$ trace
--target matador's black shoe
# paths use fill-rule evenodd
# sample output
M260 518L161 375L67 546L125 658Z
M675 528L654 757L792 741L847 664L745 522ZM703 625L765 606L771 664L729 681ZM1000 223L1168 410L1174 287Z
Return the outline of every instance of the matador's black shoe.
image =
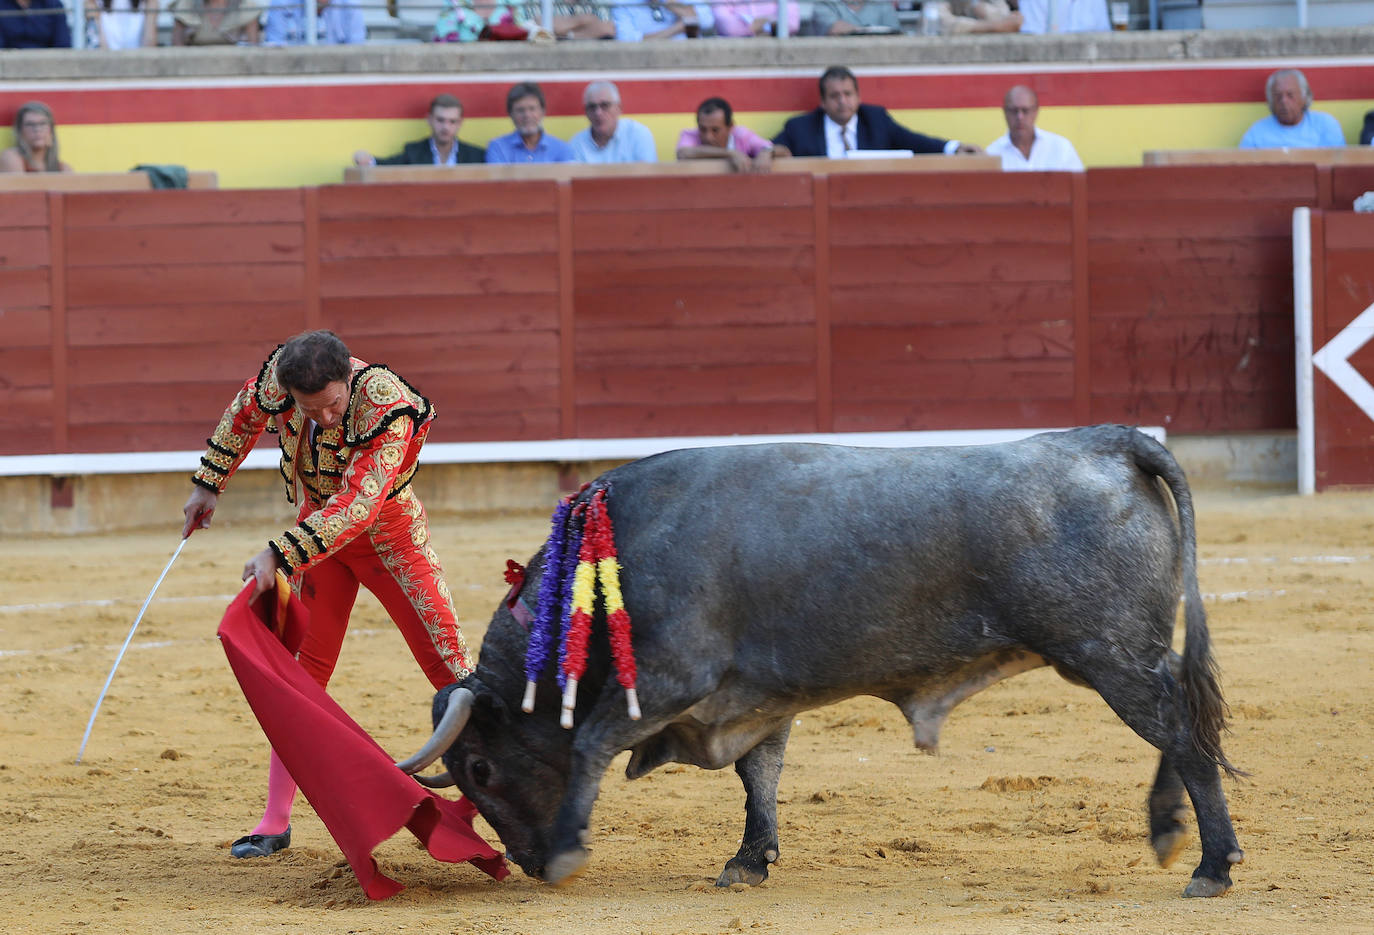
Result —
M269 856L290 846L291 830L289 825L283 833L274 835L252 834L239 838L232 843L230 853L233 858L248 858Z

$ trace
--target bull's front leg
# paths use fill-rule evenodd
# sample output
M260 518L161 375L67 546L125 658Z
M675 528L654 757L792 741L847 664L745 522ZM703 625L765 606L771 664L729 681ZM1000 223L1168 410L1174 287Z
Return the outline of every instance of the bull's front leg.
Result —
M543 875L546 882L556 885L568 883L584 870L588 859L587 832L591 813L599 793L599 784L618 750L601 746L582 750L582 743L575 743L566 790L552 826L548 856Z
M735 768L746 790L746 825L741 845L735 857L728 861L716 882L717 886L729 886L736 883L758 885L768 878L768 865L776 861L779 854L777 831L777 791L791 724L790 716L777 730L736 761Z

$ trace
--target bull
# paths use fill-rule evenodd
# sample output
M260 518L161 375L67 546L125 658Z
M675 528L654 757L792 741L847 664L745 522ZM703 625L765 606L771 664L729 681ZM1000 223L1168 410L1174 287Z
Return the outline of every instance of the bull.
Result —
M592 482L580 498L605 489L618 547L625 604L632 616L642 718L631 719L618 684L602 618L595 625L571 730L560 728L558 690L546 672L532 714L521 713L527 628L504 601L490 623L475 672L434 698L434 735L415 756L397 765L413 775L441 757L447 772L430 783L457 785L498 833L512 860L531 876L559 885L585 869L589 819L602 777L618 752L632 751L625 775L631 780L669 762L717 770L733 764L746 790L743 843L722 869L716 885L761 883L778 857L777 790L790 728L797 713L865 693L892 702L904 713L919 749L935 752L942 723L957 704L999 680L1044 665L1098 693L1125 723L1162 753L1147 806L1150 841L1159 863L1168 867L1185 844L1185 790L1193 805L1203 853L1184 896L1219 896L1231 886L1230 867L1243 861L1221 787L1221 772L1239 774L1221 750L1226 717L1197 580L1194 507L1183 471L1165 447L1130 427L1100 425L989 446L883 449L804 444L767 444L669 451L615 468ZM536 593L546 559L543 549L529 562L525 594ZM1181 655L1170 648L1181 596L1186 633Z

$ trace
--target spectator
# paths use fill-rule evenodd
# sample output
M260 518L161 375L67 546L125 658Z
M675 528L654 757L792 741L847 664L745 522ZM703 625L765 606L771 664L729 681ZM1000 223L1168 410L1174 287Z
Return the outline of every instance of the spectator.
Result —
M823 0L815 5L813 16L814 33L821 36L841 36L860 31L871 32L884 30L896 33L902 31L893 2L870 2L866 0Z
M1374 140L1374 109L1365 113L1359 140L1361 145L1370 145Z
M947 3L939 0L938 4L939 10L940 32L945 35L993 33L1011 33L1020 31L1024 21L1021 13L1013 11L1006 0L951 0ZM938 1L934 0L923 0L923 4Z
M1053 170L1082 171L1084 167L1072 143L1064 137L1036 127L1035 123L1038 116L1038 97L1030 87L1018 85L1008 90L1004 99L1003 110L1008 132L987 146L987 154L1001 157L1003 171L1038 171Z
M715 34L722 37L743 37L775 35L778 6L774 0L733 0L712 6L714 16ZM795 0L788 5L789 16L788 35L797 35L800 25L800 5Z
M1062 33L1111 30L1106 0L1020 0L1018 7L1024 20L1019 31L1029 34Z
M450 94L444 93L436 96L430 104L427 120L432 132L430 137L406 144L400 154L378 159L363 149L354 153L354 163L359 166L388 165L452 165L462 163L484 163L485 149L459 141L456 136L463 120L461 100Z
M715 23L710 4L693 5L662 0L613 0L611 15L615 38L620 41L634 41L697 38L703 31L710 31Z
M597 81L588 85L584 91L584 109L590 125L578 133L569 142L577 161L590 163L658 162L658 157L652 134L643 124L621 116L621 101L618 89L613 82Z
M14 127L15 146L0 151L0 172L71 172L73 168L60 160L53 114L46 104L36 101L31 101L22 105L15 116Z
M1265 89L1270 115L1256 122L1246 131L1239 144L1239 148L1316 148L1345 146L1345 138L1340 124L1329 114L1310 110L1313 96L1305 75L1297 69L1282 69L1269 76Z
M716 158L727 160L732 169L739 172L768 172L772 167L773 145L747 128L734 125L732 107L721 97L711 97L700 103L696 113L697 129L683 130L679 138L676 155L679 160Z
M360 44L366 40L366 27L362 8L353 0L317 0L317 43L322 44ZM263 44L275 46L297 46L307 44L304 0L270 0L263 22Z
M157 26L158 0L85 0L87 46L95 48L118 50L157 46Z
M71 37L65 9L61 0L0 0L0 49L57 48L71 48Z
M569 144L546 133L542 125L546 112L545 97L539 85L532 82L523 82L512 86L507 95L507 111L515 127L514 132L491 140L486 151L486 162L490 164L571 162L576 159Z
M957 141L931 137L910 130L897 123L884 107L860 103L857 79L849 69L842 66L833 66L824 72L819 80L820 106L810 112L789 119L774 140L776 156L807 156L843 158L852 150L908 150L918 153L979 153L981 148Z
M217 0L172 0L168 8L174 15L172 44L178 46L257 44L259 37L258 17L260 9L255 0Z
M493 0L448 0L436 23L434 40L442 42L464 42L478 40L488 26L509 25L532 33L541 28L538 23L518 18L513 7ZM566 39L608 39L614 36L614 26L593 13L555 15L553 25L556 37Z

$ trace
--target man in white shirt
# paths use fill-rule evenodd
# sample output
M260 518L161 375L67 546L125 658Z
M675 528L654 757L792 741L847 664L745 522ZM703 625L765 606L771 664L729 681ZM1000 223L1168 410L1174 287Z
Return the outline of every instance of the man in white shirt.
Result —
M1004 97L1003 112L1009 131L987 146L987 154L1001 157L1003 171L1083 171L1084 167L1071 142L1062 136L1037 128L1035 122L1038 115L1038 97L1030 87L1018 85L1011 88Z
M617 85L608 81L594 81L584 89L584 110L590 125L573 136L569 143L577 161L587 163L658 162L657 150L651 131L641 123L621 116L621 100Z
M1019 31L1030 34L1045 34L1098 31L1103 32L1111 30L1106 0L1020 0L1019 9L1024 18Z

